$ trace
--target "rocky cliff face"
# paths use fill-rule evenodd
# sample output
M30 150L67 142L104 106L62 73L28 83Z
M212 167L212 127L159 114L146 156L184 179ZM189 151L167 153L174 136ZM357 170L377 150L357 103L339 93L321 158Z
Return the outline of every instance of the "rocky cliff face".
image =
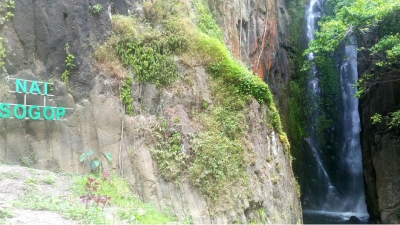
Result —
M288 33L290 18L285 5L285 1L277 0L248 0L244 1L232 0L219 2L209 0L209 5L222 29L225 43L237 59L241 59L244 62L259 76L268 83L280 112L284 129L287 125L288 107L288 88L290 76L289 63L289 53L290 47Z
M146 201L154 202L161 209L167 207L180 220L191 218L194 223L246 223L254 221L273 223L302 223L301 208L289 157L273 128L265 125L266 118L265 107L252 100L246 109L247 137L251 147L249 152L255 160L246 168L251 195L232 199L233 204L225 210L214 212L212 201L189 182L186 176L182 176L180 185L165 180L158 170L158 166L149 149L156 147L155 134L162 123L166 122L167 127L177 129L183 137L182 147L190 150L190 137L199 129L192 115L204 110L204 101L212 108L214 99L211 93L207 74L202 66L188 66L176 57L181 78L171 86L158 91L154 85L133 83L132 88L135 110L133 117L125 115L119 96L120 81L99 70L91 55L95 47L106 39L111 29L110 14L117 13L141 12L141 4L120 0L108 1L104 0L92 1L81 0L69 1L60 0L45 2L29 0L15 2L14 16L11 21L1 24L0 31L6 51L5 65L1 72L1 102L19 103L23 100L12 94L7 94L7 77L13 77L43 81L54 80L54 97L46 104L73 108L64 121L40 121L1 119L0 124L0 157L3 162L56 171L87 172L87 168L79 163L79 155L92 148L106 169L121 173L130 181L136 194ZM253 2L242 5L243 16L232 20L219 16L223 21L235 21L234 25L225 26L225 38L228 44L232 42L234 55L241 48L239 57L255 64L260 76L264 76L267 81L278 80L270 85L276 93L287 81L286 58L275 58L286 51L279 47L278 34L287 21L284 13L284 7L275 2ZM64 62L66 55L65 46L68 42L69 52L75 56L75 67L72 71L67 86L59 79L66 68ZM104 152L110 152L114 157L111 165L107 165ZM101 13L93 13L90 8L96 4L102 5ZM241 41L250 45L249 51L237 46ZM245 14L254 9L261 13ZM238 20L243 26L235 27ZM242 29L243 37L237 34ZM264 25L275 28L265 29ZM254 35L244 37L245 33ZM231 34L233 42L228 41ZM234 40L239 36L239 43Z
M373 219L382 221L382 223L399 223L400 219L399 215L400 209L400 171L400 154L399 150L400 142L398 138L398 131L388 129L388 124L384 123L372 125L371 117L376 113L385 115L396 110L400 102L400 82L387 82L385 83L379 83L371 87L367 94L360 99L360 112L362 128L361 138L364 172L366 187L367 202L368 210ZM367 62L362 62L359 67L359 73L364 74L372 74L376 69Z

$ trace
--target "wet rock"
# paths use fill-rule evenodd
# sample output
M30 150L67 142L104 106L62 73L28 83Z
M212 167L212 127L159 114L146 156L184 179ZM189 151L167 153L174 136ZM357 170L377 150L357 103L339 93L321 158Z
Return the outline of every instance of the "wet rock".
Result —
M362 222L359 218L355 216L352 216L350 217L348 222L351 224L362 224Z
M396 216L391 216L400 201L400 156L399 152L400 146L400 142L398 138L398 132L394 129L388 129L388 125L384 122L380 124L371 124L371 117L376 113L386 115L394 110L396 110L400 102L400 81L379 83L371 87L367 94L360 99L360 117L362 126L361 139L364 173L366 185L366 198L368 210L373 221L381 221L384 223L398 223ZM359 68L359 72L363 74L370 74L374 68L369 62L361 61Z

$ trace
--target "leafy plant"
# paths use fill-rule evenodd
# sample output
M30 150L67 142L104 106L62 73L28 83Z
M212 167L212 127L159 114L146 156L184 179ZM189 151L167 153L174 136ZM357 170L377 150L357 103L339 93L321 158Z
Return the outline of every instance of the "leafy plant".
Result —
M61 79L64 83L67 83L72 69L74 69L75 65L73 64L75 57L69 51L69 47L70 49L68 42L65 46L66 55L65 64L66 68L62 74Z
M96 4L96 5L90 7L90 9L93 14L97 14L101 11L102 7L100 4Z
M159 126L155 127L155 134L157 143L155 148L149 150L156 159L161 173L167 180L172 181L176 180L178 185L179 180L179 176L186 168L185 160L185 156L182 150L182 135L174 129L167 129L167 124L165 120Z
M13 10L15 8L14 1L15 0L5 0L5 3L3 7L6 8L6 12L4 16L0 18L5 22L8 21L15 15L10 11Z
M4 64L4 59L6 58L5 49L3 46L3 38L0 37L0 69Z
M133 104L133 99L131 95L132 79L130 76L126 76L125 79L125 80L120 89L120 98L122 102L125 107L125 110L127 114L132 116L133 114L134 109Z
M258 210L260 219L263 224L264 224L268 221L266 221L267 217L264 210L261 208Z
M120 43L117 47L117 52L126 66L132 66L138 83L150 83L155 84L158 89L159 89L172 83L177 79L178 75L177 67L173 59L172 53L169 44L165 40L161 39L161 41L155 41L147 44L143 42L132 41L125 43Z
M101 162L96 158L92 158L93 150L89 150L89 151L82 153L79 160L85 164L86 163L86 159L89 155L90 156L89 165L90 171L93 173L98 173L100 172ZM107 152L103 154L109 163L113 162L112 161L112 157L111 153Z
M261 104L266 104L268 108L268 116L272 125L276 128L279 133L283 133L279 113L274 104L272 95L266 83L247 69L245 65L233 59L224 45L216 39L202 33L199 33L195 39L195 46L197 53L201 55L207 70L214 78L220 78L224 80L225 85L230 85L236 87L234 91L238 94L237 98L245 99L249 96L253 97Z
M79 197L86 206L86 208L88 208L93 204L97 205L95 206L103 210L106 205L110 205L110 201L111 197L109 196L104 196L97 194L98 189L99 185L95 178L91 178L87 177L88 180L86 184L86 193L83 195Z
M53 185L55 182L54 178L49 176L46 177L46 178L42 180L42 182L48 185Z
M380 123L382 119L382 115L381 115L377 113L376 113L371 117L372 123L373 124Z
M30 167L30 164L26 158L20 158L20 162L22 166L26 167Z
M27 189L25 193L19 198L11 202L14 207L22 209L43 210L55 212L63 217L63 218L76 221L80 224L123 224L129 222L134 222L140 224L166 224L177 220L169 214L167 210L161 212L156 210L155 206L149 203L143 203L131 191L128 181L116 175L110 175L105 179L101 179L101 176L95 175L85 176L61 173L57 175L55 187L63 189L63 193L53 192L45 192L37 188L40 183L29 183L33 188ZM5 209L0 209L0 223L4 222L1 218L8 218L12 217L12 213Z
M2 209L0 209L0 223L3 223L3 220L8 218L12 218L14 216L11 210L10 210L6 208Z
M196 23L199 29L206 34L220 41L221 42L223 42L222 37L222 33L215 21L207 4L204 0L192 0L191 2L193 7L196 12L197 18Z

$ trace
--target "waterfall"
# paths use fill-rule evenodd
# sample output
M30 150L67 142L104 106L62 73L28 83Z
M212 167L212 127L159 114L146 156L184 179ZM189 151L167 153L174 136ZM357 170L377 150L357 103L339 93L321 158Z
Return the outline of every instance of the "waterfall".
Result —
M355 85L358 77L357 66L357 41L355 37L351 36L344 48L345 57L342 63L340 73L340 80L341 86L343 107L341 153L340 151L342 165L341 167L345 172L347 179L346 178L347 184L345 187L345 194L344 199L346 200L344 210L349 210L361 214L367 214L364 191L363 173L360 140L360 120L358 108L358 98L354 97L357 91Z
M342 110L341 114L342 116L341 121L334 121L340 124L341 131L335 133L338 137L340 149L335 150L339 156L335 165L326 163L328 160L323 151L324 147L319 142L317 136L317 124L320 116L320 112L318 107L321 92L318 77L325 75L320 74L315 66L311 70L308 77L307 98L308 102L309 122L307 128L308 136L305 141L312 159L309 166L315 168L306 175L314 177L315 184L308 184L303 199L303 206L305 214L304 218L304 222L309 223L318 222L316 223L327 222L336 223L354 216L363 219L368 218L365 201L362 163L360 141L360 121L358 109L358 99L354 97L356 90L355 84L357 79L357 41L355 37L351 37L344 46L344 54L340 69L340 84L342 96L342 106L336 106ZM311 0L305 12L307 41L309 42L314 39L314 33L317 28L317 22L324 13L324 8L325 0ZM320 218L321 214L337 219L324 221L313 220L309 215ZM343 177L332 181L331 177L333 172ZM311 61L314 57L313 52L306 57Z

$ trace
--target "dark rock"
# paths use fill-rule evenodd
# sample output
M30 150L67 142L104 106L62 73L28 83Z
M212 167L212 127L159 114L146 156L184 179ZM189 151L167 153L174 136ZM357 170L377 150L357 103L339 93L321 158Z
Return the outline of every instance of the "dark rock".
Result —
M400 143L398 139L398 133L392 129L388 129L388 125L384 122L380 124L371 124L371 118L376 112L384 116L391 112L397 110L400 103L400 82L387 82L374 85L370 89L360 100L360 116L362 127L361 135L360 133L363 160L364 176L366 184L366 198L368 210L372 220L381 221L384 223L397 223L393 218L388 216L400 201ZM376 70L369 60L360 61L358 70L360 74L371 74L373 70ZM368 59L368 53L366 53L366 59Z
M65 62L66 55L65 46L68 42L70 53L75 56L75 67L71 72L69 79L69 85L73 92L74 99L78 100L87 97L94 84L94 75L96 72L91 64L89 57L92 53L94 45L105 40L111 27L110 18L107 12L109 2L106 0L98 0L96 4L101 4L103 9L98 15L93 15L90 10L88 2L84 0L77 0L72 5L60 0L50 1L36 1L29 0L25 1L15 1L14 17L12 21L7 23L0 32L1 36L6 38L6 45L7 57L5 66L9 74L18 77L21 70L31 70L35 71L38 66L44 65L45 69L35 76L37 80L46 80L50 78L60 78L65 69Z
M362 221L358 218L355 216L351 216L349 219L349 223L354 224L362 224Z
M112 0L112 13L115 14L120 14L124 15L128 14L128 10L131 10L131 6L133 2L137 2L136 1L130 0L131 1L123 0Z

